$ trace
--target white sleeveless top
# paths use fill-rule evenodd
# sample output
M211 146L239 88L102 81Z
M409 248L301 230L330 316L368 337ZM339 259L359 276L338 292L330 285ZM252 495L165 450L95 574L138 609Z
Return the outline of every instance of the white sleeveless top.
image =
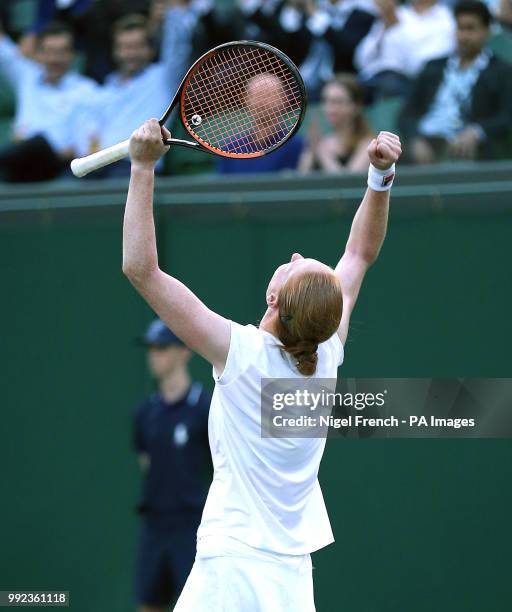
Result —
M290 555L304 555L331 544L334 540L317 475L326 442L326 438L261 438L261 378L304 378L293 366L289 355L277 347L279 340L271 334L252 325L243 326L231 321L231 340L225 368L220 378L212 371L216 383L209 414L209 439L214 468L214 475L198 532L198 539L208 536L228 536L258 549ZM338 335L334 334L329 340L319 345L317 370L314 377L337 379L337 369L343 361L344 351Z

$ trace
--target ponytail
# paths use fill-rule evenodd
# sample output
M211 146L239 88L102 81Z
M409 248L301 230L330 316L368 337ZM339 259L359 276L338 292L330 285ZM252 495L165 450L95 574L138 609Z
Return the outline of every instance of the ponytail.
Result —
M319 344L313 341L299 340L294 344L283 347L285 351L289 353L296 361L297 370L304 376L310 376L315 373L318 361L318 355L317 350Z
M317 272L305 274L291 279L280 290L278 299L279 311L276 327L277 335L282 344L281 348L292 356L298 371L305 376L312 376L316 372L318 361L318 345L327 340L336 332L341 320L342 304L341 286L337 277L332 273Z

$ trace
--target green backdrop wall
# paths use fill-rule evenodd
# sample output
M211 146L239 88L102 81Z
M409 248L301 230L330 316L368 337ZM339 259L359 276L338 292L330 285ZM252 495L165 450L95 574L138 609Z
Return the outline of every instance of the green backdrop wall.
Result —
M0 589L59 589L71 591L71 607L75 612L132 611L132 574L137 525L134 509L140 483L136 459L130 448L131 409L151 388L142 352L131 343L152 315L121 273L121 221L125 184L106 183L99 187L83 183L0 191L0 231L2 354L1 423ZM330 440L320 472L337 543L314 555L317 611L392 612L504 612L511 609L512 591L510 576L512 443L507 440ZM379 261L369 273L354 315L341 376L489 376L510 377L511 306L510 245L512 218L510 168L497 167L477 182L472 169L445 175L439 170L434 192L432 175L404 173L403 184L396 188L388 236ZM191 186L177 180L160 183L157 210L161 265L185 282L214 309L241 322L256 322L263 312L265 286L274 268L296 250L334 264L342 252L362 185L361 177L343 182L320 178L216 183L209 180ZM209 366L195 358L193 374L211 386Z

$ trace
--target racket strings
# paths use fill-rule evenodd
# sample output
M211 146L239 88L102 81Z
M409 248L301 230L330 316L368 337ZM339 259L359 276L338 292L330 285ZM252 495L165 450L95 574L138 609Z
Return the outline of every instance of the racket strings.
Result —
M203 142L223 152L236 156L257 155L278 145L294 129L301 117L303 102L302 90L294 73L278 56L263 48L242 45L217 52L205 60L192 75L184 91L183 118L188 129Z
M219 103L219 99L223 102L226 109L244 113L248 110L241 104L240 86L236 88L232 80L231 85L225 82L225 88L219 91L218 87L217 76L213 71L211 66L206 65L203 70L207 76L200 74L196 76L199 83L199 88L201 93L205 94L206 99L204 104L199 104L199 112L208 113L213 107L216 111L220 110ZM222 116L213 113L213 118L221 120L222 129L226 128L233 122L229 121L222 121ZM222 63L229 71L226 78L231 78L232 65L227 62ZM196 101L200 97L196 95ZM214 88L217 89L213 95ZM218 67L219 63L215 65Z
M239 119L243 117L252 121L254 125L257 125L264 130L267 127L273 127L278 128L280 123L286 123L286 119L284 114L288 109L287 104L281 101L276 104L276 100L274 99L272 111L269 116L268 110L263 109L257 110L255 113L251 108L241 107L240 103L235 104L235 109L245 111L246 116L242 115L239 115ZM252 96L253 100L251 101L258 107L260 103L264 101L264 95L255 96L253 92ZM275 119L278 114L280 120L278 123ZM236 127L240 128L240 120ZM230 90L230 94L236 93ZM233 116L228 118L232 120ZM235 121L237 118L235 114Z
M269 55L270 62L265 65L268 70L267 75L272 69L272 74L289 81L292 86L295 85L297 92L299 89L296 80L292 78L292 74L284 64L278 62L277 57ZM249 71L254 70L254 65L252 65L247 61L241 61L243 62L238 64L237 68L241 67L241 68ZM254 50L251 50L248 55L251 55L248 60L254 60L255 56ZM233 65L226 67L233 73L234 69ZM244 59L239 57L232 57L232 59L237 60ZM236 73L228 75L232 77L236 77ZM228 63L224 62L222 63L225 65ZM259 74L265 74L263 71ZM263 95L267 94L263 91ZM251 76L249 73L247 76ZM260 59L262 58L255 58Z
M266 76L267 74L274 75L280 79L279 87L283 87L283 95L276 105L275 95L273 100L271 117L268 112L259 113L253 113L253 119L261 125L267 123L262 127L271 127L276 123L275 119L278 115L282 121L290 118L284 115L290 112L291 108L288 97L288 93L285 88L287 84L292 87L290 91L296 98L297 93L293 91L293 84L298 89L297 83L295 79L291 79L292 74L288 69L286 74L283 68L285 65L278 62L276 56L270 56L271 61L267 64L268 72L261 76ZM262 87L260 93L252 98L257 107L260 102L264 101L267 96L266 88ZM296 114L293 112L293 119L296 120Z
M227 85L226 89L220 92L220 97L225 104L228 114L223 121L223 116L216 114L210 117L207 116L207 123L203 125L203 131L209 131L212 127L212 120L220 120L220 128L227 131L231 126L239 131L239 137L233 136L232 140L234 144L242 140L241 135L246 125L241 123L241 118L247 122L247 115L249 112L247 108L240 103L241 97L240 91L232 86ZM213 86L215 82L215 77L210 67L205 67L209 78L203 80L203 84L205 80L208 85ZM281 113L287 110L285 104L280 105L282 106L273 108L273 113ZM207 96L209 104L216 101L212 97L211 92ZM201 112L208 112L209 109L205 109L200 105ZM271 144L276 144L276 139L271 137ZM256 122L261 123L261 118L256 118ZM227 143L221 142L222 146ZM257 104L260 101L256 99ZM251 149L256 150L254 146Z
M285 118L283 114L289 110L289 102L287 101L276 105L276 101L274 98L272 112L270 117L266 117L267 126L262 127L271 127L276 124L275 117L279 115L282 123ZM278 63L275 57L271 56L274 61L265 65L267 70L265 74L271 74L269 69L271 69L273 74L277 76L283 75L289 78L290 74L285 75L283 68ZM267 94L266 89L261 86L259 95L252 94L252 103L258 106L260 102L264 100ZM266 113L259 113L259 117L257 113L253 113L251 118L261 125L266 122L262 121ZM237 100L236 94L239 93L231 87L227 87L233 99ZM248 69L253 69L253 66L248 64L248 62L242 62L242 67ZM254 59L254 51L251 49L250 60ZM237 69L240 67L240 63L238 63ZM297 85L294 80L293 84ZM239 104L235 105L240 108ZM295 113L293 118L295 119Z
M220 121L223 128L228 128L229 122L223 121L223 117L219 113L223 104L226 109L235 108L235 111L244 112L244 109L238 100L240 93L233 86L226 85L223 90L218 88L217 75L213 73L211 65L204 65L204 73L198 73L195 78L195 83L191 81L190 86L195 99L195 108L202 118L211 122L212 119ZM203 132L206 126L203 125ZM193 87L197 88L197 92L194 88Z

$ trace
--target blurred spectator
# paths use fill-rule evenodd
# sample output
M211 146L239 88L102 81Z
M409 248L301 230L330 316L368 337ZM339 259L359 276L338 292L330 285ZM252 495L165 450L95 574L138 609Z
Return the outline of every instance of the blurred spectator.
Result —
M291 58L299 67L307 57L313 40L313 36L306 23L309 15L313 10L313 3L308 0L289 0L285 2L260 2L244 3L248 20L259 27L267 41L278 48ZM249 12L251 6L257 10Z
M82 47L84 55L84 73L103 83L106 76L115 69L115 62L112 56L113 42L113 24L123 17L130 14L142 14L147 15L149 11L149 0L101 0L93 2L91 9L79 25L79 32L83 43Z
M157 60L160 60L160 51L162 44L162 40L164 27L165 15L167 7L167 0L151 0L148 21L148 32L152 47L155 51Z
M34 44L36 36L46 27L49 22L56 20L67 24L74 32L77 49L83 56L83 72L100 82L114 69L111 56L112 40L111 25L126 14L140 13L145 14L149 11L149 0L38 0L35 18L32 25L20 40L20 48L25 55L32 57L34 52Z
M408 148L413 161L420 164L426 164L449 157L465 159L494 156L499 145L509 136L512 125L512 67L497 59L490 50L485 48L489 33L491 18L488 8L476 0L463 0L455 9L457 24L457 51L453 56L429 62L416 81L400 119L401 131L410 143Z
M353 71L353 54L358 43L366 35L374 20L375 11L373 0L344 0L338 1L324 0L318 3L311 0L290 0L286 2L263 2L256 0L242 0L241 4L250 22L260 29L263 39L282 50L298 65L305 82L310 98L316 99L323 85L333 77L334 70Z
M262 40L262 32L257 28L252 28L240 6L240 2L234 2L229 6L224 3L217 3L212 0L191 0L190 7L199 19L194 35L193 47L195 59L212 48L226 42L237 40L249 39Z
M129 138L133 130L149 117L160 117L170 103L188 66L191 48L190 42L196 19L189 9L171 1L166 11L160 63L151 63L154 52L150 41L146 18L140 15L128 15L116 23L114 30L114 58L119 70L109 75L98 96L84 102L88 109L91 125L88 130L90 136L87 153L110 146ZM90 175L94 178L121 177L129 175L130 164L128 160L122 160Z
M192 381L188 368L191 352L165 325L160 319L156 319L149 326L142 340L148 351L148 365L158 384L158 391L146 399L136 410L134 421L134 446L145 474L142 498L138 508L141 518L140 532L135 575L135 591L137 603L141 612L156 612L168 610L172 599L179 595L192 568L196 550L196 534L206 497L206 482L210 465L207 433L209 408L211 398L200 383Z
M284 138L288 131L283 129L281 112L286 115L286 109L289 108L285 90L281 79L275 75L262 74L254 77L247 82L246 96L245 101L251 117L251 125L244 131L232 138L232 148L238 152L249 153L257 149L265 149ZM256 173L271 172L296 169L303 146L302 137L295 135L271 154L251 159L247 159L220 157L216 168L220 174Z
M59 22L64 23L73 31L78 47L79 43L76 34L76 24L85 13L90 10L93 0L38 0L36 13L34 22L32 26L21 38L19 42L20 51L26 56L35 59L36 47L36 37L51 23L58 20Z
M306 149L301 158L299 166L300 171L307 172L314 170L320 170L337 173L348 172L362 172L367 170L368 164L367 148L373 136L364 115L363 104L363 92L354 75L344 74L336 77L323 88L322 99L323 112L334 133L320 137L317 120L312 122Z
M93 96L96 85L92 80L70 71L74 56L73 35L65 24L51 24L38 36L36 50L39 63L23 57L14 43L0 32L0 69L16 93L16 115L14 123L14 143L0 149L0 177L8 181L34 181L55 178L64 171L68 162L75 154L76 135L79 131L79 119L78 108L81 100Z
M194 51L197 56L215 46L232 40L247 39L259 40L277 47L292 59L299 67L311 99L317 99L323 85L332 78L334 71L354 71L353 56L357 44L368 32L375 18L376 12L374 0L292 0L238 0L235 6L227 7L211 0L191 0L190 7L198 16L198 26L194 38Z
M333 69L334 73L349 72L356 72L353 62L355 49L360 42L368 33L378 13L375 0L321 0L317 3L317 7L308 21L308 26L315 36L323 38L331 47L334 55Z
M397 6L396 0L376 0L381 16L357 48L355 54L355 63L360 73L360 78L367 91L368 100L381 97L401 96L407 93L411 78L415 77L427 61L444 56L454 49L454 22L452 14L448 8L436 0L412 0L410 6Z

